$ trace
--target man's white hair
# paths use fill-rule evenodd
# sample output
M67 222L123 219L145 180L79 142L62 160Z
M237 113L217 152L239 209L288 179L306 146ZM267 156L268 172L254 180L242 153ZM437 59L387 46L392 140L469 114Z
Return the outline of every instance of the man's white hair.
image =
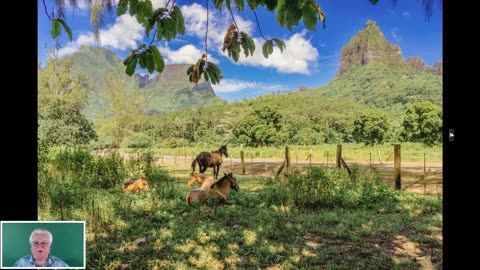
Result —
M51 233L49 231L45 229L35 229L31 234L29 240L31 244L32 242L33 235L38 234L48 234L49 236L49 243L51 244L53 241L53 237Z

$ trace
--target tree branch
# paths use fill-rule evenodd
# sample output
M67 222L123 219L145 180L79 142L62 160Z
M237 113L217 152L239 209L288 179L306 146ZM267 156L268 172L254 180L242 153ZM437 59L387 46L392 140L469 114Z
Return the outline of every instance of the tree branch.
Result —
M234 17L233 13L231 9L229 9L231 16L237 30L240 31L236 22L234 18Z
M157 31L154 31L154 34L150 43L149 42L149 46L153 44L154 40L155 40L156 34Z
M268 39L264 37L264 36L261 29L257 15L254 9L252 9L253 13L254 13L257 24L261 37L267 41L268 41Z
M47 9L46 5L45 0L43 0L43 3L45 11L46 14L49 19L52 20L52 19L49 15L47 11Z
M205 41L205 55L206 55L205 59L205 63L207 63L208 59L208 46L207 42L208 32L209 14L208 5L209 0L206 0L206 4L207 18L206 24Z

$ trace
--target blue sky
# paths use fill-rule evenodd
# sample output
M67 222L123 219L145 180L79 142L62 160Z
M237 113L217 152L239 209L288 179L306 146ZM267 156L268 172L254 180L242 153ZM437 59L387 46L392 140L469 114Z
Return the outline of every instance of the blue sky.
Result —
M311 88L327 84L334 78L338 67L341 49L358 31L363 30L368 19L376 22L388 42L399 45L404 58L419 56L430 66L437 61L442 61L443 47L442 41L443 35L443 11L439 1L434 1L433 16L427 22L423 8L418 0L402 0L393 5L391 0L381 0L374 6L367 0L316 0L326 15L326 28L322 29L320 21L315 31L308 31L301 22L290 31L276 24L275 15L260 7L257 11L263 34L268 38L278 37L284 41L287 48L282 54L277 48L268 59L264 58L261 52L262 41L253 13L247 9L240 13L234 13L235 19L241 31L248 33L255 40L257 49L254 55L244 59L243 54L237 64L220 51L226 30L232 22L231 15L224 10L220 12L214 10L212 1L209 2L209 28L208 47L209 61L215 62L223 72L224 76L220 85L213 86L217 95L228 101L240 100L270 93L289 91L298 89L301 85ZM163 41L155 41L167 64L182 63L194 64L205 49L204 41L206 16L205 1L179 0L175 3L181 8L186 24L186 33L169 42ZM127 14L120 17L111 16L107 18L101 33L101 46L113 51L123 60L130 50L145 42L149 43L141 26ZM92 28L89 22L89 11L87 5L81 0L78 11L66 10L66 20L73 32L73 41L69 43L65 34L61 34L62 48L59 52L60 56L71 54L83 44L93 44ZM38 0L38 60L43 64L47 61L46 48L53 48L53 40L50 35L51 24L45 13L43 1ZM152 0L154 8L164 6L167 1L161 0ZM52 9L52 0L46 0L47 9L50 13Z

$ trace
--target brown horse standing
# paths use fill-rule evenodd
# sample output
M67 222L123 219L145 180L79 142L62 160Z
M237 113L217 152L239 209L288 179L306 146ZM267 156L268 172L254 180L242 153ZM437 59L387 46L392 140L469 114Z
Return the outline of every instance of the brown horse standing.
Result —
M223 146L221 146L218 150L208 153L210 152L202 152L193 160L192 165L192 172L195 172L196 163L198 163L200 168L199 167L200 173L204 173L209 167L213 167L213 174L215 179L218 179L218 175L222 161L222 155L225 155L225 157L228 157L228 154L226 145Z

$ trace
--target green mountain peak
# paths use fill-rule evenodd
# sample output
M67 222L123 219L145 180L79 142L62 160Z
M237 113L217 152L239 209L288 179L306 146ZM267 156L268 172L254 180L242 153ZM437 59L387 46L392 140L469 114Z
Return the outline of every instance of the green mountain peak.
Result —
M376 62L376 63L389 65L390 64L403 65L403 58L399 46L388 43L375 21L368 20L364 29L360 31L354 36L352 38L349 43L342 48L341 53L339 68L336 75L337 78L345 73L353 67L365 65L371 62Z

